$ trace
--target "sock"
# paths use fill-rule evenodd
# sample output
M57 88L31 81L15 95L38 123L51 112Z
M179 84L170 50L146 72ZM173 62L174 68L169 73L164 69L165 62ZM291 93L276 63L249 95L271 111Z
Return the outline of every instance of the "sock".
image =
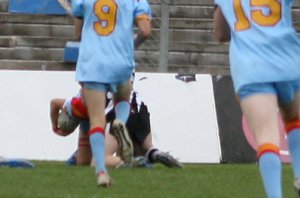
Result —
M129 116L130 110L130 106L129 102L125 101L121 101L117 103L114 108L115 110L116 119L120 120L124 125L127 121Z
M90 147L90 145L89 138L87 137L80 137L78 143L78 147Z
M103 172L107 172L105 164L105 144L104 129L99 127L100 128L94 128L89 131L89 136L92 152L95 162L95 170L96 174Z
M66 164L72 166L77 164L77 149L69 158L66 162Z
M288 139L288 146L291 158L293 170L294 172L295 178L300 179L300 128L295 128L288 132L287 141Z
M146 158L149 162L153 163L157 161L157 156L159 152L160 151L156 148L152 147L149 149L148 150L146 154Z
M278 147L272 144L265 144L260 146L258 150L259 164L260 173L262 178L265 190L268 198L280 198L282 197L281 176L281 162L279 156L279 151Z

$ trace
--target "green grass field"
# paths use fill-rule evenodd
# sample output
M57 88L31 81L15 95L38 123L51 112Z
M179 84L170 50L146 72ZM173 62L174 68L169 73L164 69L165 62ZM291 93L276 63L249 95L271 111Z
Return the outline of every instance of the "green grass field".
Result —
M62 162L56 162L34 161L36 168L32 169L8 168L4 167L0 168L0 198L261 198L265 197L257 165L253 164L230 164L210 165L208 164L186 165L184 169L173 169L167 168L161 165L156 165L150 169L143 168L127 169L109 169L111 175L113 179L113 187L106 189L96 187L96 178L94 174L94 168L90 167L68 167ZM284 197L289 198L295 197L295 193L292 186L293 179L291 167L288 165L283 165L283 185Z

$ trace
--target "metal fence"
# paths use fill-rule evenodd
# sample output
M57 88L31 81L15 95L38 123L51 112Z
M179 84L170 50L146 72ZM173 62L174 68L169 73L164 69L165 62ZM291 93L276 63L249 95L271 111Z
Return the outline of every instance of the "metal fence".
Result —
M153 11L152 16L152 34L150 38L146 42L142 44L136 52L137 62L138 66L142 67L142 70L148 70L162 72L168 72L169 43L169 22L170 4L170 0L162 0L158 2L151 5Z

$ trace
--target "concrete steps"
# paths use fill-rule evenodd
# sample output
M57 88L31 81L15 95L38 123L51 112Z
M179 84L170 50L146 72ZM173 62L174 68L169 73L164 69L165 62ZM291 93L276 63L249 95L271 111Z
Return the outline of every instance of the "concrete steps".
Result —
M210 50L221 49L224 46L214 42L211 36L211 32L197 32L185 30L173 30L170 35L170 40L174 42L170 42L170 51L200 51L198 52ZM0 38L0 47L11 47L9 48L18 47L37 47L44 48L42 47L48 48L46 47L53 48L63 48L68 40L69 42L73 37L47 37L46 35L42 36L25 36L19 35L12 36L6 35L2 35ZM153 36L141 46L138 50L158 50L159 41L157 37ZM180 37L180 41L176 40ZM219 50L216 52L220 52Z
M26 38L35 38L39 39L41 38L50 39L55 38L60 39L58 38L65 39L74 39L74 27L70 25L65 25L59 26L51 25L27 24L2 24L0 27L0 37L5 37L3 38L15 36ZM212 32L209 27L200 29L175 28L171 27L170 31L171 39L178 39L178 37L182 37L177 41L181 42L188 41L192 38L189 37L199 37L192 42L200 42L207 41L208 37L211 37L208 41L212 41ZM159 40L159 29L153 27L152 36L152 41Z
M12 23L5 23L0 25L0 35L5 35L5 36L9 35L14 36L31 36L42 37L40 36L47 37L65 37L72 38L74 35L74 26L72 25L58 25L38 24L32 24Z
M27 24L39 24L58 25L73 25L73 19L71 16L59 15L38 15L26 14L10 13L6 11L1 11L0 14L0 22L3 23L11 23L16 24L14 23Z
M65 61L54 61L34 60L14 60L0 59L0 70L45 70L64 71L73 71L75 68L75 64L72 63L72 64L64 62Z
M0 59L23 60L39 60L58 61L63 61L63 53L64 49L62 48L40 48L22 47L16 47L12 48L0 48Z
M13 28L15 25L15 31L23 27L25 28L32 28L35 24L39 28L46 28L47 31L56 28L50 27L53 26L67 28L69 32L69 34L73 34L73 19L69 16L58 16L52 15L54 16L49 17L49 15L33 15L13 14L5 12L0 12L0 23L3 28ZM175 17L170 19L170 28L175 29L180 29L211 30L213 26L213 22L212 18L183 18ZM294 13L293 18L295 22L296 29L300 32L300 21L297 19L300 19L300 7L299 10L295 10ZM153 18L152 23L154 28L158 29L160 26L160 18ZM7 29L5 32L10 32Z
M220 65L227 61L227 56L226 52L227 48L226 46L217 48L214 44L211 48L202 48L195 45L195 51L190 51L184 50L183 45L176 43L178 48L181 50L175 50L170 52L169 57L169 64L198 65L204 64L211 65ZM0 59L15 60L31 60L56 61L64 61L64 48L37 47L21 47L0 47ZM144 46L145 50L141 49L136 51L136 61L141 64L149 62L154 64L152 65L157 65L159 56L158 55L157 45L152 48L145 47ZM186 49L193 45L191 44L186 46ZM216 54L215 50L220 51ZM200 46L204 46L203 42Z
M0 47L8 47L12 48L17 47L28 47L53 48L63 48L66 42L70 40L70 38L64 37L44 37L24 36L0 36Z
M212 6L214 4L214 0L200 0L202 1L196 0L170 0L170 4L174 5L191 6L195 5L196 6ZM161 4L161 0L150 0L151 4L156 4L160 5Z
M64 62L64 49L66 42L74 40L74 28L72 16L64 15L57 15L8 13L8 0L0 0L0 69L18 69L41 70L73 70L75 64ZM213 0L170 0L172 5L170 9L170 21L169 68L169 72L198 73L229 74L228 61L228 45L214 42L212 35L213 22L212 18L213 12ZM136 52L136 61L139 66L136 71L157 71L158 67L159 47L159 42L160 12L161 0L150 0L153 11L153 36L143 44L140 47ZM298 1L293 13L296 28L300 33L300 4Z
M204 42L171 42L169 46L171 54L173 52L188 52L207 53L227 53L228 51L228 45L226 44L220 44L213 42L206 42L202 41ZM142 50L157 51L159 50L159 43L147 41L147 42L139 47L138 51Z
M0 12L7 12L8 10L9 0L0 0Z

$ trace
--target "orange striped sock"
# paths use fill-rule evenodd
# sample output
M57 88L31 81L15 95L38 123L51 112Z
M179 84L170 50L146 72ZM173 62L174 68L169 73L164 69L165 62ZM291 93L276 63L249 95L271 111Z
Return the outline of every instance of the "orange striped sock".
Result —
M279 150L278 146L275 145L271 143L267 143L263 144L260 146L259 147L257 150L257 158L260 158L264 153L268 152L272 152L278 155L279 155Z
M293 121L292 121L288 123L286 123L285 127L287 135L290 131L291 131L295 129L300 128L300 120L295 120Z

